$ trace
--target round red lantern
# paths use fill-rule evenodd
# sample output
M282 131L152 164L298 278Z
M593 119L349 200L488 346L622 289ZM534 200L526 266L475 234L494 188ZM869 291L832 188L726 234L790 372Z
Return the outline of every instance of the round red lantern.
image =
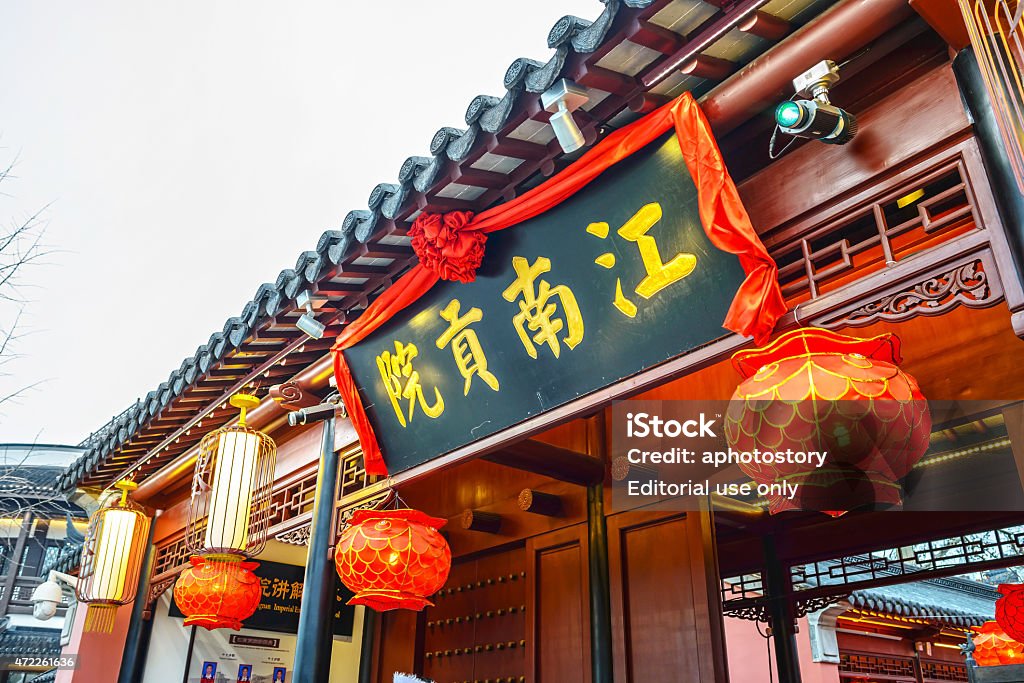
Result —
M990 666L1016 664L1024 663L1024 645L1016 641L1006 634L996 621L988 621L979 627L975 626L971 628L975 635L973 639L975 646L974 659L981 666Z
M996 601L996 620L998 624L1008 636L1019 642L1024 643L1024 584L1000 584L997 589L1003 596Z
M929 408L914 379L900 369L899 339L890 333L864 340L819 328L803 328L786 333L764 348L741 351L733 356L733 365L745 379L735 392L725 419L725 434L730 447L738 451L775 453L821 451L828 453L824 465L753 462L739 466L765 492L772 515L790 509L818 510L837 516L858 506L886 507L902 504L899 480L907 475L928 449L931 425ZM797 493L785 496L783 484Z
M335 560L338 573L342 581L355 595L348 603L365 605L379 611L398 609L420 610L432 604L427 598L439 590L447 580L451 564L451 552L447 542L438 531L447 521L411 509L391 510L359 510L354 512L336 547Z
M252 615L259 606L262 595L260 579L251 571L260 565L255 562L243 561L235 556L214 557L192 556L190 560L191 566L185 569L178 578L173 591L175 602L185 616L184 624L201 626L207 629L228 628L238 631L242 626L242 621Z

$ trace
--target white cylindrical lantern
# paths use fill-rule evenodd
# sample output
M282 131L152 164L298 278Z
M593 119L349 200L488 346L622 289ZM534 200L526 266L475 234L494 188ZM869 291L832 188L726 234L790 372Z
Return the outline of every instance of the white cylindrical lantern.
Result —
M132 602L135 597L142 563L148 541L149 520L141 508L128 500L128 492L138 487L132 481L121 481L115 485L121 492L120 498L99 509L90 520L83 548L79 581L76 587L76 594L79 601L89 605L84 630L110 633L115 620L117 607Z
M243 393L232 397L231 404L242 411L238 424L217 430L205 436L200 444L193 484L188 525L188 546L193 553L211 555L253 556L261 551L266 539L266 532L269 525L270 499L276 456L276 445L267 435L245 426L246 411L260 404L256 397Z

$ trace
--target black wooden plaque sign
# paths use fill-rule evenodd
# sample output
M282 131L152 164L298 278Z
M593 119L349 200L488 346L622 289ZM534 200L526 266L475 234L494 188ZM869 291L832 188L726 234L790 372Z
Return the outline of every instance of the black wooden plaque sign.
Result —
M685 353L727 335L721 325L744 275L736 256L716 249L706 236L699 220L696 188L683 161L674 133L666 135L609 169L580 192L544 214L489 236L484 261L473 283L439 282L421 299L345 353L390 472L400 472Z
M260 605L252 616L243 622L243 628L297 634L305 568L301 566L258 560L259 567L253 571L261 581L263 593ZM345 604L354 594L338 581L334 605L335 613L332 632L336 636L352 637L353 632L355 607ZM170 617L184 618L184 614L177 607L172 597L169 612Z

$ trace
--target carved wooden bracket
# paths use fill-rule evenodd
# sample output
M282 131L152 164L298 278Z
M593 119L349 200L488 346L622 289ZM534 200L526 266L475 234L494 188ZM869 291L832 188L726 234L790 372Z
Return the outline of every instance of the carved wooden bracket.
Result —
M828 328L837 328L845 326L864 326L877 321L900 322L920 315L933 316L942 314L961 305L971 308L986 308L1004 300L1004 293L998 277L996 268L989 251L984 251L950 264L940 265L931 272L914 281L898 283L882 291L881 295L838 316L815 320L816 325Z
M171 575L163 577L159 580L151 581L148 592L146 596L146 604L143 613L143 620L149 620L152 618L155 605L158 599L174 584L178 577L178 571Z
M846 316L850 325L862 325L875 320L902 321L917 315L936 315L947 311L961 304L970 307L981 307L993 304L993 290L980 258L936 275L894 294L890 294L862 306Z
M308 546L311 532L311 524L307 523L299 527L277 534L274 538L281 542L298 546Z
M289 411L293 411L314 406L320 404L321 400L318 396L303 389L298 382L290 380L281 384L271 386L268 391L268 395L281 407Z

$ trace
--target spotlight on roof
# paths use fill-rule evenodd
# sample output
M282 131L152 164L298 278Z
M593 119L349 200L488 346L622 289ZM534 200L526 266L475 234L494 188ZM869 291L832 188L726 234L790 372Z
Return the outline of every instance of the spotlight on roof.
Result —
M561 79L541 95L541 103L546 111L553 112L550 118L550 123L562 148L565 153L570 153L582 148L586 143L582 132L572 116L572 112L580 107L590 99L586 89L567 79Z
M298 305L305 308L306 312L302 314L296 323L296 327L310 337L314 339L322 339L325 329L325 325L317 321L315 317L315 312L313 308L311 296L308 290L303 290L297 297L296 301Z
M813 99L792 99L778 105L775 111L775 118L780 130L792 136L820 140L825 143L842 145L852 140L857 131L857 122L852 114L831 104L828 91L839 79L839 69L833 61L824 60L792 80L797 95Z

